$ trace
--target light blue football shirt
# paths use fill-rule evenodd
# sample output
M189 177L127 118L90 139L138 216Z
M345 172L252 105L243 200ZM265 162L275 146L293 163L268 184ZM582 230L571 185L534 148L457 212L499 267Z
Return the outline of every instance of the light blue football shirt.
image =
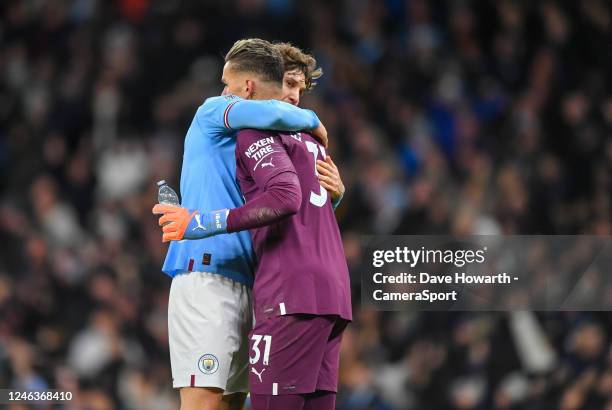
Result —
M311 129L319 126L319 120L313 111L298 108L284 102L273 100L245 100L232 95L208 98L198 109L185 138L180 187L182 207L207 211L243 206L244 201L236 179L236 162L235 158L236 130L244 128L252 128L285 131L295 131ZM171 277L192 271L204 271L218 274L248 285L252 285L255 262L249 231L244 231L236 233L225 234L203 239L193 240L171 241L162 270Z

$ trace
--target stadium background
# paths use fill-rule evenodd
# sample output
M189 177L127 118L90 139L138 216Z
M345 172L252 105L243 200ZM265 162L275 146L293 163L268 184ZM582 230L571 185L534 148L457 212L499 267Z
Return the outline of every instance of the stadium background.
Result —
M0 10L0 387L72 390L79 398L65 409L167 409L176 407L176 394L171 390L166 325L169 279L159 271L166 250L150 210L156 195L154 182L163 177L178 186L183 137L196 107L207 97L220 93L221 54L237 39L252 36L291 42L313 52L326 72L315 92L303 99L303 106L317 110L331 135L331 152L340 169L348 191L337 213L350 265L359 257L359 234L513 234L610 234L612 141L612 5L606 0L555 1L413 0L347 1L245 0L232 1L94 0L54 1L4 0ZM609 312L497 313L380 313L359 309L357 272L353 271L355 319L344 339L338 409L612 409L612 316Z

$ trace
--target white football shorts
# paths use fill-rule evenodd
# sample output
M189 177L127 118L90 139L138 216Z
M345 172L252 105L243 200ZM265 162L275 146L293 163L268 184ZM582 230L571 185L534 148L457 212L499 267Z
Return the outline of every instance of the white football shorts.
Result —
M224 390L224 394L248 391L248 334L252 327L252 306L251 291L247 286L217 274L202 272L192 272L175 276L172 281L169 298L168 316L169 342L171 365L174 388L189 387L216 387Z

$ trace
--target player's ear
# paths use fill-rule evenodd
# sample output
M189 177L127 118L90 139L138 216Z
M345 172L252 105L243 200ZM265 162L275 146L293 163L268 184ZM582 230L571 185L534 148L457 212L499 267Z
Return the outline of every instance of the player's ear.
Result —
M255 93L255 83L253 80L247 79L246 81L245 79L244 92L245 90L246 99L252 99Z

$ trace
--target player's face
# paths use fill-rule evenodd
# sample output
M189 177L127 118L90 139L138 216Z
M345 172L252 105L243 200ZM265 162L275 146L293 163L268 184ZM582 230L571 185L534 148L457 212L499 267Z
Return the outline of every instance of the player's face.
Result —
M225 64L221 80L224 86L222 95L235 95L245 99L281 99L282 93L281 84L275 82L263 80L253 73L248 73L233 69L231 61Z
M284 73L283 83L282 88L282 100L296 106L299 105L301 95L305 91L306 87L305 80L305 76L303 72L297 69L295 69Z
M252 92L247 73L232 69L232 62L227 62L224 66L221 80L224 86L222 93L222 95L235 95L246 99L250 97Z

